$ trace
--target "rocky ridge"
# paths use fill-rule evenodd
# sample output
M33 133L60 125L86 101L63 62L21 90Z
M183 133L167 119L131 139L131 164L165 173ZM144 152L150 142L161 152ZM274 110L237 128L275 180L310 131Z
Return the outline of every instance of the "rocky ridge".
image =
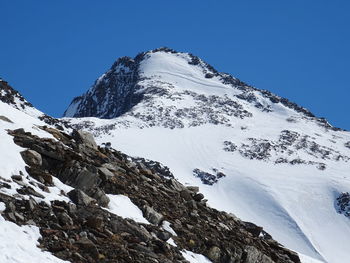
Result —
M141 159L136 160L109 147L98 147L92 137L85 132L75 131L70 135L49 127L41 127L56 139L44 139L20 129L9 131L17 145L23 147L22 157L27 164L26 170L32 179L32 183L48 191L53 182L53 176L58 178L63 182L75 188L69 192L61 194L70 198L71 202L53 201L49 204L39 201L43 197L27 184L23 186L16 197L0 194L0 201L6 203L6 209L2 214L6 219L19 224L32 224L39 227L42 237L39 247L49 251L59 258L73 262L185 262L181 251L186 250L205 255L213 262L243 262L247 263L260 262L300 262L298 256L293 252L281 246L259 227L251 223L244 222L232 215L208 207L203 196L196 187L186 187L175 180L166 168L157 163ZM129 197L136 206L140 208L150 224L143 224L117 216L101 207L108 207L109 195L124 195ZM12 177L12 179L21 185L21 174ZM6 181L1 180L0 188L9 187ZM171 238L176 245L168 243Z

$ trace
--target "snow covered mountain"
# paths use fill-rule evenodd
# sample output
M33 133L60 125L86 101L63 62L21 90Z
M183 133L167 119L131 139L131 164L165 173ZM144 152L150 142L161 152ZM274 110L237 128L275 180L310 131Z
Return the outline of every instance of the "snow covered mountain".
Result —
M98 146L91 134L73 129L64 121L52 118L38 111L17 92L4 81L0 81L0 179L0 262L10 263L43 262L122 262L149 263L153 262L176 263L218 263L231 262L254 263L300 263L299 256L294 252L282 246L260 227L252 223L243 221L231 214L219 211L208 206L203 194L194 186L185 186L175 180L168 168L157 162L128 156L110 147L110 145ZM303 263L313 263L318 261L300 254Z
M331 263L350 262L350 220L349 216L350 206L349 196L350 188L350 133L332 126L324 119L316 117L306 109L267 91L254 88L227 74L218 72L212 67L197 57L187 53L179 53L166 47L138 54L134 59L127 57L119 58L106 73L102 75L86 93L74 99L64 114L63 121L93 133L98 143L115 147L130 155L156 160L167 166L177 179L186 185L197 185L214 208L233 213L244 220L259 224L277 240L287 247L316 259Z

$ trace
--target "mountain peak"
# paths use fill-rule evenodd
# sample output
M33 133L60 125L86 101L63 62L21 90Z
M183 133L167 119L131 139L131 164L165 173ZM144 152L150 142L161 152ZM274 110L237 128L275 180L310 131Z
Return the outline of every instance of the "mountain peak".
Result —
M177 80L188 81L195 85L185 85L188 90L195 90L199 82L209 82L208 89L219 89L224 85L231 85L240 88L247 85L227 74L217 72L214 68L199 58L189 53L178 52L172 49L165 47L160 48L140 53L133 58L129 57L122 57L116 60L112 66L108 71L95 81L94 85L83 95L75 98L64 114L65 117L97 117L109 119L117 117L129 111L145 97L146 91L150 91L154 95L155 90L162 91L158 94L163 94L168 89L164 86L172 86L178 82Z
M302 118L314 120L318 124L327 128L335 129L325 119L317 118L308 110L284 98L278 96L266 90L260 90L250 86L229 74L219 72L213 67L198 57L190 53L178 52L166 46L149 51L140 53L133 58L129 57L120 57L106 73L102 75L86 93L74 99L64 114L65 117L96 117L104 119L111 119L126 115L139 122L138 126L162 126L171 128L189 126L196 126L208 123L231 125L234 118L250 118L255 110L266 113L271 112L281 113L288 112Z

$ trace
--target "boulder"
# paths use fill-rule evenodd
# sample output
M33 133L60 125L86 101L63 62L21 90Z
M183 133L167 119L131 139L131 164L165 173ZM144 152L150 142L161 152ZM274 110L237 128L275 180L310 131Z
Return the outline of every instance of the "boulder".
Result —
M104 167L99 167L98 169L99 171L100 176L101 174L101 178L103 178L103 180L107 180L115 176L114 175L109 169L108 169Z
M74 130L72 134L72 136L78 144L84 144L84 145L97 150L98 148L96 143L94 139L92 134L81 130Z
M57 217L60 223L60 225L64 226L68 225L69 226L73 225L73 221L71 217L65 212L61 212L57 214Z
M264 263L273 263L274 261L270 258L264 254L256 248L252 246L247 246L245 250L246 254L246 260L243 262L248 263L257 263L255 262Z
M73 244L77 246L86 253L90 254L94 259L98 259L99 253L96 246L95 245L92 241L85 237L83 237L75 242L75 243Z
M204 197L205 196L201 193L197 193L199 194L194 195L193 199L198 202L200 202Z
M37 152L33 150L26 150L21 152L21 155L26 164L30 166L41 166L42 164L42 159L41 155Z
M74 175L69 179L72 180L72 185L77 188L82 190L85 192L97 187L101 182L101 180L98 175L97 173L93 173L85 168L75 177L74 181L71 179L75 176Z
M107 207L110 201L109 197L106 195L104 191L99 188L96 188L95 192L90 196L92 197L97 200L97 201L100 206Z
M207 257L214 262L219 262L221 257L221 252L220 248L216 246L213 246L209 249Z
M92 204L96 203L98 202L94 199L85 194L83 191L77 189L71 190L73 191L68 192L68 196L74 204L79 205L88 206Z
M143 212L146 219L151 223L155 225L159 225L162 221L164 217L163 216L163 215L155 211L153 208L146 205L143 208Z

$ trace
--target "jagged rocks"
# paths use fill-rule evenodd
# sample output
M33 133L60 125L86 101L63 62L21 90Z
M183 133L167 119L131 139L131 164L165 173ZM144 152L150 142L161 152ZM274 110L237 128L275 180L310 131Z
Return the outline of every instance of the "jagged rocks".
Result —
M41 155L37 152L33 150L26 150L21 152L21 155L23 159L26 163L27 165L32 166L41 166L42 164L42 159Z
M336 200L336 206L337 212L343 214L347 217L350 218L350 195L348 192L344 192L339 195Z
M244 157L253 160L267 161L272 160L276 164L288 163L292 165L300 164L313 165L320 170L325 170L328 166L323 162L315 161L315 158L322 160L332 160L338 162L349 162L350 158L349 156L341 154L338 150L317 143L315 138L307 135L303 135L293 131L287 130L282 130L278 140L273 140L253 138L248 138L246 143L242 143L238 148L239 153ZM226 142L225 150L230 152L230 142ZM303 159L300 159L299 154L301 151L304 155Z
M161 223L164 217L160 213L156 212L153 208L146 205L143 208L143 212L146 219L153 224L158 225Z
M218 180L226 176L224 173L220 172L219 173L216 169L212 169L215 174L210 174L212 173L205 172L199 169L194 169L193 171L193 175L201 180L203 184L212 185L218 182Z
M236 151L237 147L237 145L230 141L224 141L224 147L223 149L228 152L232 152Z

